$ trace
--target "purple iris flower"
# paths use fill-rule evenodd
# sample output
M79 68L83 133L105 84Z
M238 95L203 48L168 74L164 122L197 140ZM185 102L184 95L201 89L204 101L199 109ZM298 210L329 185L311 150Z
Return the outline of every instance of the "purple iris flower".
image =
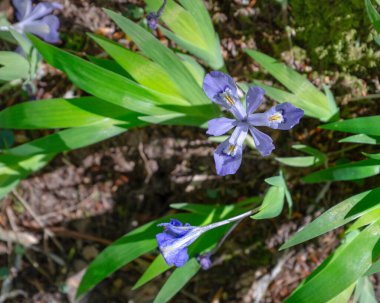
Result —
M13 5L16 10L16 17L18 21L17 23L13 25L14 29L21 33L31 33L36 35L40 37L46 41L50 43L55 43L59 42L59 36L58 29L60 25L59 19L51 13L56 9L62 9L63 7L60 3L41 2L34 6L32 4L32 0L12 0Z
M189 257L187 249L189 245L190 245L196 240L205 232L215 228L244 218L253 214L255 211L249 211L247 212L232 218L221 221L204 226L192 226L187 223L184 226L179 220L171 219L169 223L162 223L157 226L164 226L164 232L157 234L156 237L159 249L165 260L168 265L174 265L177 267L183 266L188 261Z
M197 256L197 260L201 266L203 270L207 270L210 269L213 263L211 259L211 253L204 253L206 254L199 255Z
M148 25L151 29L155 31L158 27L158 23L159 17L156 12L151 12L149 13L148 13L146 18L148 23Z
M158 26L159 19L163 13L167 4L167 0L164 0L163 3L157 12L152 12L148 13L146 17L148 24L148 25L153 31L157 30Z
M223 135L234 128L234 130L227 140L220 144L214 152L214 157L217 174L223 176L236 173L240 166L242 161L243 144L249 131L252 136L257 149L262 156L269 156L275 147L271 138L256 128L258 126L266 126L275 129L288 130L295 126L304 115L304 111L296 107L289 103L284 103L276 105L264 113L254 113L263 102L265 92L262 88L255 86L249 88L246 98L246 109L238 98L238 90L236 84L230 76L218 71L214 71L206 75L203 84L204 91L211 100L231 112L234 118L230 119L225 117L213 119L208 122L208 129L207 134L215 136L219 136Z

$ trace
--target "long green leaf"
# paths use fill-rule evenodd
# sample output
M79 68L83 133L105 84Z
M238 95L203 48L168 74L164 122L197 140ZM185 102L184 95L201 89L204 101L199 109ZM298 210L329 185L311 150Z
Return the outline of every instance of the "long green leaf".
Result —
M90 34L90 37L96 41L112 58L130 74L136 81L145 86L165 94L173 95L178 97L177 104L187 105L190 103L182 98L181 93L176 84L162 67L156 63L137 53L128 50L121 45L100 36Z
M116 13L109 10L105 10L106 12L118 25L139 47L144 54L155 62L161 65L171 77L178 86L179 90L185 95L187 100L192 104L209 104L210 100L206 96L203 91L198 85L192 75L183 64L179 58L174 52L162 44L150 33L137 24L119 14Z
M309 175L303 178L302 180L307 183L315 183L329 181L340 181L357 180L367 178L376 175L380 173L380 161L371 159L369 159L347 164L340 165L316 172Z
M92 63L59 49L40 40L30 35L29 37L47 62L57 68L65 72L72 81L79 87L91 94L101 99L126 108L133 111L150 115L165 114L172 114L173 112L158 107L159 104L167 104L173 97L155 92L143 87L128 79L108 70L102 68ZM172 104L176 104L175 98Z
M327 260L317 269L317 273L294 292L291 295L285 302L290 303L299 303L303 302L312 303L323 303L335 297L365 274L372 264L372 260L377 256L378 252L376 248L380 233L380 218L377 221L365 229L351 241L340 250L338 250L332 258Z
M306 116L312 117L320 119L321 114L320 110L322 109L319 106L298 97L294 94L271 86L266 85L260 81L255 80L253 84L259 86L264 89L267 96L281 103L286 102L292 103L295 106L300 108L304 110Z
M380 136L376 137L377 136L370 136L363 134L359 134L357 135L353 135L339 140L339 143L356 143L369 144L373 145L380 144Z
M188 282L199 270L200 266L196 259L192 258L182 267L175 270L166 282L159 292L154 301L154 303L161 303L168 302L172 298L173 298L175 294L185 286Z
M214 69L220 69L224 64L221 52L220 42L218 37L214 30L212 22L208 12L202 0L186 0L180 1L181 5L172 0L168 0L167 6L162 16L162 19L170 30L164 27L160 27L161 31L169 38L188 51L203 60L205 64L209 65ZM148 11L156 11L161 4L154 0L147 0L148 7Z
M122 133L126 131L128 127L127 125L114 125L112 120L106 119L98 123L87 126L68 129L56 133L21 145L5 151L6 154L24 157L41 154L59 153L65 151L69 151L87 146L112 137Z
M372 116L366 117L357 118L346 120L335 122L321 126L321 128L326 129L337 131L346 132L352 133L363 134L370 136L380 136L380 127L379 129L380 121L380 116Z
M307 225L288 240L280 249L282 250L307 241L346 224L358 218L378 206L380 199L380 188L364 192L351 197L341 202L324 213Z
M335 104L331 104L325 95L320 91L309 81L303 76L299 74L285 65L266 55L257 51L249 50L245 51L256 61L261 65L284 86L298 97L306 102L303 108L308 109L308 111L312 111L320 120L327 121L333 117L339 111ZM319 109L319 113L315 111L316 105Z
M119 118L123 120L137 120L136 113L119 106L106 102L95 97L81 97L83 98L65 99L54 99L23 103L7 108L0 112L0 128L23 129L30 129L49 128L54 129L59 128L82 127L102 121L105 117L114 118Z

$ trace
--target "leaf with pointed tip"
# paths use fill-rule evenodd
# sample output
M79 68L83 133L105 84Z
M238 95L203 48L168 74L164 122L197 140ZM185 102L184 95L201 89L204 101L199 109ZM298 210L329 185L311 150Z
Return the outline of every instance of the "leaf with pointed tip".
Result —
M176 96L178 99L176 103L180 105L189 105L189 102L182 98L181 93L176 84L170 77L166 71L158 64L139 54L126 49L125 47L119 44L100 36L92 34L88 35L97 43L123 68L139 83L147 87L165 94Z
M360 217L373 209L378 207L378 202L380 199L380 188L376 188L376 189L364 192L353 196L341 202L328 210L313 221L304 227L289 239L286 243L281 246L281 250L288 248L307 241L344 225Z
M284 187L272 186L271 186L265 196L259 212L251 217L252 218L257 220L262 219L274 218L280 214L283 208L285 196L285 191Z
M247 54L262 66L276 79L303 102L303 106L300 106L301 108L310 113L310 112L316 117L323 121L327 121L337 114L338 110L336 104L332 104L325 95L303 76L292 69L270 57L260 52L251 50L246 50Z
M121 106L133 111L149 115L170 114L174 112L159 107L158 105L166 104L172 100L174 106L176 104L175 99L171 99L173 97L159 93L143 87L132 81L116 73L110 71L46 43L33 36L29 35L30 39L47 62L57 68L65 72L73 83L82 89L102 100Z
M357 135L353 135L339 140L339 143L354 143L369 144L373 145L380 144L380 136L371 136L363 134L359 134Z
M167 302L174 297L176 293L180 291L199 270L200 266L198 262L195 258L192 258L182 267L175 270L171 275L164 285L160 290L153 302L156 303L162 303Z
M95 97L83 97L71 99L58 99L42 100L31 102L26 102L9 107L0 112L0 128L23 129L54 129L59 128L82 127L102 121L107 117L112 118L119 118L122 120L138 121L137 118L138 114L121 107L99 99Z
M139 25L124 17L120 14L105 9L105 11L110 17L138 46L144 54L155 62L162 66L163 68L177 85L179 89L186 98L191 104L209 104L210 100L206 96L201 88L197 83L192 75L183 64L177 55L171 50L162 44L150 33Z
M5 151L4 152L5 154L23 157L27 157L40 154L44 154L59 153L65 151L69 151L87 146L112 137L122 133L128 129L128 125L115 125L113 121L105 118L103 121L87 126L67 129L45 137L40 138Z
M380 233L380 218L378 220L366 228L346 244L343 244L333 255L321 264L309 279L308 279L285 300L286 303L296 303L300 302L317 303L327 302L335 297L340 293L346 289L366 273L371 266L373 259L377 257L379 252L377 245Z
M337 131L346 132L352 133L363 134L370 136L380 136L380 116L371 116L369 117L362 117L346 120L335 122L328 124L322 125L321 128L326 129Z
M337 165L324 170L318 171L307 176L301 179L307 183L315 183L329 181L340 181L357 180L366 178L374 176L380 174L380 161L371 159L367 159L369 160L364 160L347 164Z

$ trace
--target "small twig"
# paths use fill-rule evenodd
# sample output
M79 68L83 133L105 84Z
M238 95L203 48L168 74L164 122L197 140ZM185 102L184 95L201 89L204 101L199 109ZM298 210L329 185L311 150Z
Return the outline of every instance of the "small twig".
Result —
M54 235L50 230L40 218L29 205L18 193L15 189L11 191L19 201L30 214L37 223L44 231L48 237L51 237L53 241L60 250L63 251L63 248L59 243L54 237Z
M200 303L207 303L201 299L193 294L189 292L187 292L184 288L183 290L182 288L181 293L195 302Z
M320 202L325 195L329 189L332 183L333 182L327 182L323 187L318 195L315 200L318 204Z
M340 150L327 153L328 156L339 154L341 154L348 151L355 149L362 146L362 144L353 144L355 145L351 145L345 148L341 149Z
M25 291L21 290L15 290L8 293L4 294L3 293L0 297L0 303L2 303L10 299L13 299L19 296L22 296L26 298L28 297L28 295Z
M138 149L140 156L142 159L144 163L145 170L147 171L147 176L144 181L145 184L149 183L149 181L153 175L153 171L150 165L149 160L145 154L144 152L144 148L143 143L140 142L138 146Z
M380 94L369 94L371 95L364 96L354 97L350 99L349 99L346 101L347 103L350 102L362 101L365 100L380 99Z
M81 233L74 231L68 230L64 228L60 227L52 227L51 230L55 235L56 236L66 237L96 242L106 245L108 245L112 243L110 240L86 234Z

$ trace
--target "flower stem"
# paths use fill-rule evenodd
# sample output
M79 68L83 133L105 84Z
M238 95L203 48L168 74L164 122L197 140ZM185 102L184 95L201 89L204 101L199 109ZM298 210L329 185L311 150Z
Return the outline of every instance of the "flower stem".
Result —
M158 19L163 13L167 4L167 0L164 0L162 5L161 6L158 10L156 14Z
M252 215L259 210L258 209L258 208L251 210L242 214L236 216L222 221L213 223L205 226L203 228L206 230L210 230L233 222L241 220L247 217Z

